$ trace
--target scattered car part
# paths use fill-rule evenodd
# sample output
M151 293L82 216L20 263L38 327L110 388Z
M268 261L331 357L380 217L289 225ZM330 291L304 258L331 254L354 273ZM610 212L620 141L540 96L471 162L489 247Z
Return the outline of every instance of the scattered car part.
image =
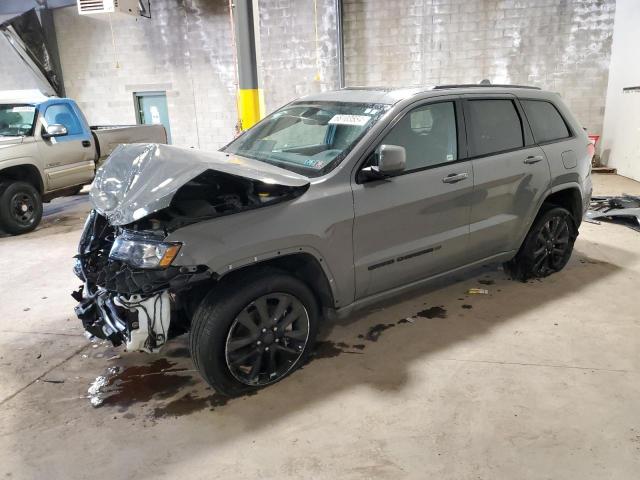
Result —
M585 217L589 221L593 221L597 219L616 221L640 232L640 196L624 194L621 196L601 196L593 197Z

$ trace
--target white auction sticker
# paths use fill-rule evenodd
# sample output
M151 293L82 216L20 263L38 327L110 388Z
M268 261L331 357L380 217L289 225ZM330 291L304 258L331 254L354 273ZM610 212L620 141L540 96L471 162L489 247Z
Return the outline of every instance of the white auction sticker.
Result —
M27 112L33 112L35 111L35 107L33 106L15 106L17 107L13 107L11 111L14 113Z
M329 120L328 124L336 124L358 126L362 126L366 125L371 118L370 116L362 115L353 115L339 114L334 116Z

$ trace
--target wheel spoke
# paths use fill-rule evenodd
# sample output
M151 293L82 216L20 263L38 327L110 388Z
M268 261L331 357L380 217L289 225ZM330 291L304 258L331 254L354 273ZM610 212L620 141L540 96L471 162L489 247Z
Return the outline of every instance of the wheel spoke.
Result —
M245 310L237 317L237 321L242 325L248 329L252 335L257 335L259 332L259 328L253 320Z
M534 259L535 258L536 258L540 255L545 251L546 247L545 244L538 249L533 252Z
M261 324L265 325L268 323L269 319L267 300L267 297L262 297L254 301L258 314Z
M304 341L307 339L308 331L292 330L290 331L285 331L284 334L285 337L293 340L300 341Z
M540 258L535 261L533 269L534 271L538 271L541 268L544 261L548 256L545 252Z
M253 382L259 374L261 369L263 353L259 351L259 353L256 359L255 359L249 374L248 378L250 382Z
M230 364L234 366L238 366L243 364L250 358L258 353L260 353L256 350L250 350L250 351L242 355L241 355L234 359L230 359Z
M284 329L300 317L304 312L302 308L298 305L294 305L293 307L278 324L279 329Z
M253 343L257 338L257 336L247 336L249 337L244 337L233 340L227 343L227 348L228 352L233 352L237 350Z
M277 350L272 348L269 352L268 357L267 368L267 372L270 377L277 373L277 367L276 356Z
M279 302L272 316L272 319L274 323L278 322L289 307L293 301L289 298L291 297L286 297L282 296L284 297L279 297Z
M300 354L301 350L297 350L280 344L274 344L274 348L283 352L290 353L288 354L298 355Z

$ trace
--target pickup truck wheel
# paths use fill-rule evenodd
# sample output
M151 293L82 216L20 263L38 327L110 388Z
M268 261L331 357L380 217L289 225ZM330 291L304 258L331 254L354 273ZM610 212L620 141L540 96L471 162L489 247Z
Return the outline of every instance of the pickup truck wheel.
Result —
M24 182L17 181L15 182L7 182L0 184L0 228L7 233L15 235L29 232L35 229L40 222L42 215L42 201L39 193L31 184Z
M531 228L520 250L515 258L505 264L505 269L514 279L525 281L530 278L541 278L562 270L570 258L577 235L577 229L572 216L566 209L559 207L553 207L540 214Z
M191 354L196 366L206 381L219 393L230 396L237 396L279 381L300 367L312 349L317 330L319 314L318 304L311 290L299 279L278 270L251 271L248 276L222 285L204 298L193 316L190 336Z

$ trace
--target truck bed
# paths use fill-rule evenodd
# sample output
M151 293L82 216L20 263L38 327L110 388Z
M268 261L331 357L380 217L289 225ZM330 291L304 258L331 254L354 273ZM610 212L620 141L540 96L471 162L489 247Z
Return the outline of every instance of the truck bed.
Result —
M119 144L128 143L156 143L167 144L167 137L165 129L162 125L122 125L120 126L91 126L90 129L96 141L97 157L97 165L99 166L112 152Z

